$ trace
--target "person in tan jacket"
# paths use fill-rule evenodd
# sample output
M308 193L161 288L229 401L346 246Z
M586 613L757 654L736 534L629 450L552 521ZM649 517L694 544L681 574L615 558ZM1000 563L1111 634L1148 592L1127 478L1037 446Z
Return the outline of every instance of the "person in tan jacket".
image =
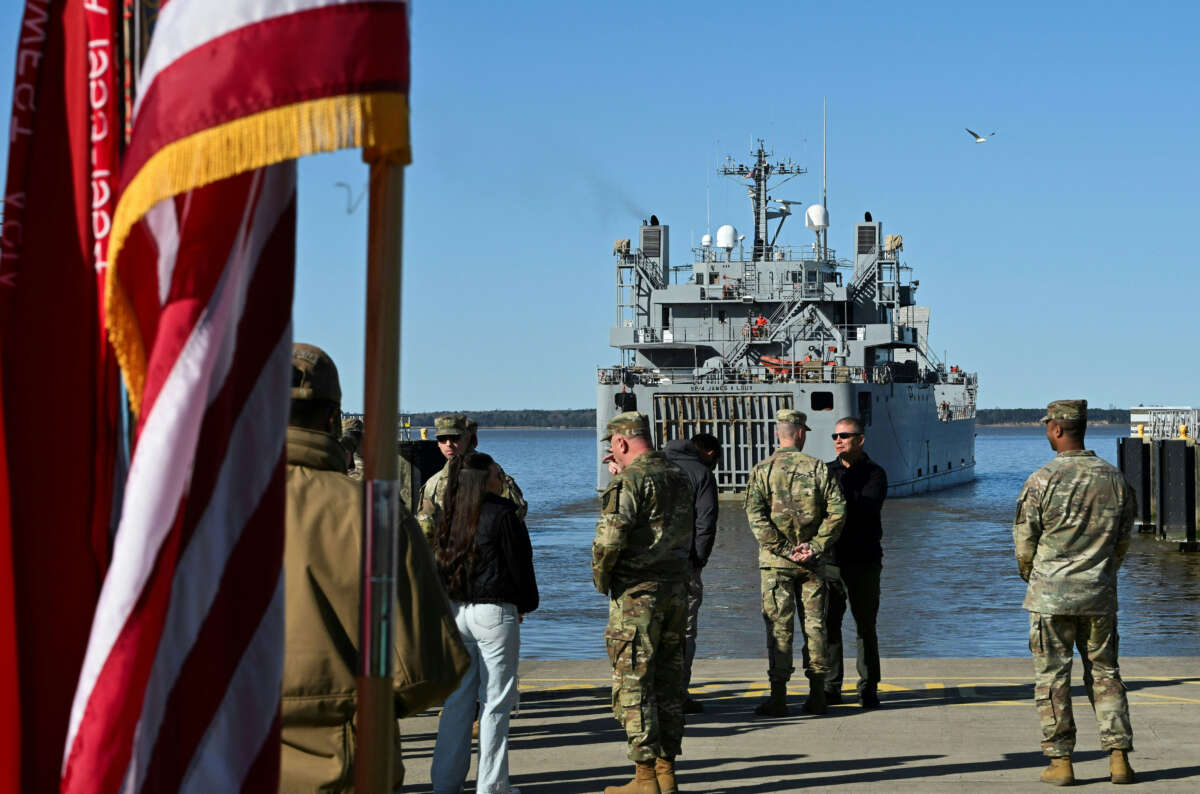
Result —
M287 433L285 583L285 650L281 707L281 792L352 791L354 785L356 688L358 661L361 542L363 522L363 483L346 476L346 455L339 441L341 395L336 366L325 352L311 345L295 344L292 359L291 411ZM396 649L394 658L396 714L400 718L443 700L455 687L470 663L454 624L449 605L426 544L417 540L421 528L400 504ZM403 780L398 724L394 736L394 787L398 789ZM445 680L431 681L421 671L433 668Z

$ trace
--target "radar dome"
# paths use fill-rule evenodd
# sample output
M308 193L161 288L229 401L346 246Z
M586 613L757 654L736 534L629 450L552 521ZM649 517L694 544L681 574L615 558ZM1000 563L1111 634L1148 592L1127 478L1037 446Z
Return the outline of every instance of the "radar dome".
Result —
M827 229L829 225L829 216L827 210L823 205L815 204L808 207L805 213L805 224L808 229L815 231L821 231Z
M702 236L701 241L701 245L706 248L711 247L713 241L711 235L706 233Z
M737 231L734 226L726 224L719 227L717 231L717 247L724 249L728 252L736 245L737 237Z

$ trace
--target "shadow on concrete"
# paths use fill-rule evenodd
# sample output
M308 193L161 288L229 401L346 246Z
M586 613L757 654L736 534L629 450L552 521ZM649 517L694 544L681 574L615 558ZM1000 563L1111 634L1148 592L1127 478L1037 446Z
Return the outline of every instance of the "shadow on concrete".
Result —
M814 761L800 765L791 765L785 773L791 777L780 776L772 782L742 785L721 785L721 778L708 779L708 774L690 775L681 769L678 774L681 786L686 782L707 783L703 790L733 794L760 794L819 786L829 786L859 783L877 783L884 785L901 781L1022 768L1030 768L1030 782L1037 783L1037 768L1045 765L1045 757L1039 752L1005 754L1002 758L988 761L962 763L920 764L914 763L944 757L939 755L921 755L886 757L831 761ZM1081 761L1105 757L1100 751L1080 752L1076 757ZM761 776L759 767L753 769L756 777ZM1077 778L1078 783L1088 782Z
M1141 783L1182 779L1200 775L1200 764L1187 767L1179 767L1168 769L1163 769L1146 772L1137 772L1136 752L1130 756L1132 766L1135 771L1136 782Z
M633 767L631 763L627 765L591 770L586 778L571 776L566 777L550 775L523 775L516 782L522 791L559 792L570 794L577 792L600 792L605 786L625 784L632 775ZM742 768L696 773L696 771L731 764L726 759L698 759L686 762L686 767L689 771L686 780L682 777L685 761L681 757L679 764L681 790L686 784L687 790L700 791L726 791L721 782L746 778L747 769ZM805 756L798 755L769 755L756 758L753 772L756 776L793 774L796 764ZM761 791L778 791L778 788L765 788ZM548 776L556 779L543 782Z

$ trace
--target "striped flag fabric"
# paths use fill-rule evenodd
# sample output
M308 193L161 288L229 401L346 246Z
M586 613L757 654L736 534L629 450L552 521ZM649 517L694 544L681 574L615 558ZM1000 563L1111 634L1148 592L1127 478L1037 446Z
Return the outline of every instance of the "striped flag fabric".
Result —
M408 162L408 6L397 0L171 0L162 4L139 77L130 143L124 155L120 194L109 239L110 266L105 291L108 328L137 417L137 435L119 524L70 715L60 784L63 792L266 791L278 788L280 686L283 652L284 447L289 398L296 199L295 157L358 145L401 163Z

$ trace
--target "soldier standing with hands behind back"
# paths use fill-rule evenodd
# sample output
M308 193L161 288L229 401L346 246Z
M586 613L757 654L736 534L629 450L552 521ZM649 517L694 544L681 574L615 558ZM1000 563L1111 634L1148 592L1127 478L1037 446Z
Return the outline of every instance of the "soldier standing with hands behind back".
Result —
M681 750L684 699L683 644L693 524L692 490L684 473L652 447L647 416L636 412L623 412L607 423L608 458L617 472L604 492L593 545L592 572L597 591L611 596L605 640L613 670L612 703L615 717L626 729L629 758L635 762L635 777L627 785L606 787L604 794L672 794L677 791L673 762Z
M776 433L780 448L751 469L745 503L749 525L760 546L759 561L764 622L766 627L771 695L754 710L761 716L785 716L790 712L786 703L787 685L794 668L793 657L794 621L798 611L802 622L809 661L810 694L803 708L811 714L825 714L824 680L829 668L825 618L829 588L825 566L845 518L845 499L824 462L801 452L808 430L805 413L783 408L776 413Z
M1040 780L1053 785L1072 785L1074 778L1070 757L1076 738L1070 693L1073 647L1078 647L1083 667L1083 682L1099 723L1101 749L1110 753L1110 774L1112 783L1132 783L1135 779L1126 754L1133 749L1127 697L1118 666L1117 599L1117 572L1128 550L1136 505L1134 493L1118 470L1083 447L1088 407L1085 400L1051 401L1044 417L1046 437L1057 456L1029 477L1019 497L1013 532L1019 573L1029 583L1023 606L1030 614L1029 640L1035 668L1035 700L1043 731L1042 750L1051 759Z

